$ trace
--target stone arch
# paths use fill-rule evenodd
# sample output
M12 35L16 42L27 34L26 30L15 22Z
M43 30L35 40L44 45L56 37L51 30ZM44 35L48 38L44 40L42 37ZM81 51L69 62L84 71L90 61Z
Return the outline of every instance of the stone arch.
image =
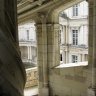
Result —
M55 73L55 69L54 71L51 69L58 65L59 61L57 59L59 58L58 54L60 53L56 52L59 50L58 43L58 38L57 38L58 36L57 33L58 34L59 27L58 23L59 25L59 20L58 15L61 11L73 5L82 1L83 0L66 0L62 1L58 0L54 0L54 4L55 5L49 6L50 8L46 7L48 8L45 10L40 10L35 13L34 16L31 14L33 16L28 16L27 18L27 14L25 19L24 17L21 21L30 19L30 21L33 17L37 25L38 37L39 35L38 39L39 43L37 44L39 44L38 48L40 53L38 53L39 59L39 71L40 75L41 75L39 79L40 81L39 80L40 88L40 96L48 96L49 94L54 95L58 95L54 93L57 91L53 89L55 88L54 87L56 83L53 77L54 77L59 80L60 80L58 75L56 78L53 74ZM43 19L37 18L41 15L40 14L42 15L43 13ZM90 53L90 57L94 55L93 54L92 51L88 52ZM90 40L90 44L93 44L93 39L91 37L92 43ZM90 51L92 48L93 51L93 45L90 47ZM93 4L90 8L90 12L91 10L92 7L93 9ZM46 23L44 20L43 23L42 25L42 21L43 20L46 19ZM58 74L61 72L56 70L56 71ZM92 4L92 0L90 0L90 4ZM90 23L94 24L93 23L93 22L92 23L90 18ZM89 26L91 27L89 29L93 28L93 26ZM89 13L89 14L93 16L91 13ZM48 18L44 18L44 16L46 17ZM92 34L91 34L92 36L94 35ZM55 36L57 35L57 36L56 38ZM46 55L44 54L45 52L46 54ZM92 62L93 61L89 62L92 63ZM90 58L91 59L94 57ZM93 21L93 19L91 20ZM45 39L45 43L44 41ZM46 67L45 65L46 63ZM47 38L44 38L45 37ZM49 38L50 37L52 38ZM44 51L45 50L47 51ZM58 61L55 61L56 60ZM92 69L92 66L91 67ZM55 84L52 84L53 83Z

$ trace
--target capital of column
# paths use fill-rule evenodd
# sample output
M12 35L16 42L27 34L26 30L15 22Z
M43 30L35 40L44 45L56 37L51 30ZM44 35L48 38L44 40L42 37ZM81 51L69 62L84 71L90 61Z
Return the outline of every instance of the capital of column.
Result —
M53 25L55 29L56 28L60 27L60 24L55 24L49 23L51 24L44 24L48 27L53 27ZM39 28L40 27L42 27L42 23L38 23L34 25Z
M53 32L51 33L55 32L59 32L60 26L59 24L53 24L49 23L51 24L38 24L34 25L36 26L37 33L40 32L39 34L46 30L48 31L46 32Z
M47 19L48 15L48 13L46 12L42 13L44 12L40 12L38 13L38 17L37 24L39 19L39 22L41 22L41 24L46 24Z

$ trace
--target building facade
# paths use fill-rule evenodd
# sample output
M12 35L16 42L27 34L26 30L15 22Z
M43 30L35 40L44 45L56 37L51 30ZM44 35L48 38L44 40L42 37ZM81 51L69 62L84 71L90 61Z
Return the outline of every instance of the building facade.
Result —
M60 43L60 58L63 64L64 63L71 63L80 62L87 61L88 59L88 2L84 1L71 7L67 9L62 12L61 13L59 17L60 29L60 38L61 36Z
M29 68L27 67L32 67L36 66L37 62L37 47L36 43L37 45L36 40L36 34L35 30L34 23L27 23L22 25L21 24L18 28L19 34L19 44L21 53L21 57L23 62L25 65L25 67Z

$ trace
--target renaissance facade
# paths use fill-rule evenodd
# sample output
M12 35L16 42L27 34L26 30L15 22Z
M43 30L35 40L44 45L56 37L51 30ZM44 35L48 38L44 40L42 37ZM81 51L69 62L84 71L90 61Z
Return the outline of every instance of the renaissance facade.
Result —
M87 61L88 59L88 3L85 1L82 2L71 7L67 9L62 12L61 13L59 17L60 27L60 38L61 36L60 43L60 47L61 61L64 61L61 63L71 63L80 62Z
M35 67L37 66L37 48L36 33L34 23L29 23L21 25L18 27L19 35L19 44L21 52L21 57L24 64L26 68Z

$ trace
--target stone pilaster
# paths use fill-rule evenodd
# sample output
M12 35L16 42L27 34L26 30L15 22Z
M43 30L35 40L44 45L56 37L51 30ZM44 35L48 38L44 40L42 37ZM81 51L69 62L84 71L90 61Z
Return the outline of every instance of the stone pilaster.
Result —
M89 65L88 63L89 68L92 68L92 60L93 56L92 58L93 54L93 0L89 0L89 36L88 34L89 41L88 39L89 45L88 43L89 46L88 57L88 61Z
M65 44L65 27L66 26L62 25L61 37L61 44Z
M60 37L59 32L59 24L49 24L47 25L48 31L48 61L49 65L48 63L50 69L51 68L52 68L59 65L60 63L60 46L59 37L60 39L59 35Z
M66 24L66 37L65 35L66 40L66 44L68 44L68 26Z
M43 89L43 55L42 50L43 52L42 47L42 24L38 24L38 26L36 23L36 28L37 42L37 62L38 66L39 80L39 91L42 87Z
M89 53L88 64L89 68L91 72L92 80L91 78L91 83L89 89L88 96L96 96L96 0L89 0L89 51L88 55Z
M52 24L54 23L47 24L46 17L45 15L43 18L43 16L40 18L42 23L40 24L41 23L37 24L39 23L36 24L37 36L37 51L38 57L37 55L38 70L39 72L37 73L41 74L39 76L39 95L42 96L49 96L49 76L51 68L53 68L58 65L60 64L60 54L59 35L60 37L59 32L59 24Z
M66 44L66 26L64 24L63 28L64 34L64 39L63 37L64 41L64 44Z
M63 59L64 64L66 64L66 54L64 50L63 51L63 55L62 53Z
M93 9L93 56L92 60L93 58L92 67L92 76L93 80L92 83L93 89L95 86L95 96L96 94L96 0L94 0L93 4L94 2Z
M47 51L47 37L46 24L38 24L36 25L37 31L37 55L38 53L37 58L38 58L37 61L38 65L39 77L39 96L48 96L49 93L48 88L48 71L47 58L47 54L48 56Z

